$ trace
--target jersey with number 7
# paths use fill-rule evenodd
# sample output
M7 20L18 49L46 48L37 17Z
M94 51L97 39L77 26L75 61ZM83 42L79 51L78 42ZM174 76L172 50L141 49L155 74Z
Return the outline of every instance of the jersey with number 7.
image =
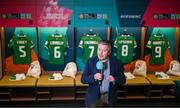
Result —
M150 64L154 65L155 64L164 64L164 57L166 49L170 47L169 44L168 38L167 37L163 35L161 36L160 36L155 35L151 36L147 44L147 47L151 48L151 53Z
M49 60L50 64L64 64L64 52L67 46L67 41L65 37L66 36L58 35L51 35L51 37L50 35L45 43L45 47L49 50Z
M136 41L134 36L126 35L121 35L119 36L118 36L114 42L114 47L117 48L117 58L124 64L130 63L132 61L133 57L133 49L137 47Z
M80 41L79 47L82 48L83 48L83 62L86 63L88 59L92 57L97 56L97 51L98 43L101 39L99 36L95 35L85 35L84 37L83 35Z
M14 37L10 40L9 47L13 47L13 63L16 64L30 64L31 62L31 49L33 46L33 42L31 38L27 36L21 36L17 35L19 36L12 36Z

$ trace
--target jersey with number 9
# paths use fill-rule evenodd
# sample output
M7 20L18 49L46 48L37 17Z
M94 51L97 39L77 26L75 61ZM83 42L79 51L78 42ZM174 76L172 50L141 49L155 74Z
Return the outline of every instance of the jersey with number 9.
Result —
M152 36L151 36L147 44L147 47L151 48L151 53L150 64L154 65L155 64L164 64L164 57L166 49L170 47L169 44L168 38L165 36L160 36L154 35Z

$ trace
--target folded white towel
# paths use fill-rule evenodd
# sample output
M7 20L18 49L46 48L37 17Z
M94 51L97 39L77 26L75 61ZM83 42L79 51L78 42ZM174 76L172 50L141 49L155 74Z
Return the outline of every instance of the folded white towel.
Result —
M124 73L126 77L126 79L134 79L136 77L130 72L126 72Z

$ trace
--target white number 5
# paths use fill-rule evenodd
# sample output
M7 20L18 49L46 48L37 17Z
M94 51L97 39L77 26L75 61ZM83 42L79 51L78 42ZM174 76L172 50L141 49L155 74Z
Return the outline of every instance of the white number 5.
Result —
M22 49L26 48L24 47L26 46L19 46L19 50L21 54L20 53L20 57L26 57L26 51Z

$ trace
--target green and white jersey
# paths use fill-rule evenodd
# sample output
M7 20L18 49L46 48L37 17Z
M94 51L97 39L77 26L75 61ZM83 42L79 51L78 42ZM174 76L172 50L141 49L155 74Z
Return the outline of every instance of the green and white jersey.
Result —
M154 65L157 64L164 64L164 58L165 52L167 48L170 48L169 41L167 37L163 35L161 36L160 36L155 35L151 36L147 44L147 47L151 48L151 53L150 64Z
M50 35L45 43L45 47L48 49L49 53L49 60L50 64L64 64L64 54L65 50L68 45L66 44L68 44L65 36L61 35L51 35L51 37Z
M97 56L97 54L98 42L102 39L97 35L84 35L86 36L82 36L80 42L79 47L83 49L83 62L86 63L88 59L92 57Z
M134 36L126 35L121 35L117 37L114 42L114 47L117 48L117 58L124 64L130 63L132 61L133 57L133 49L137 47L137 44Z
M13 47L13 63L16 64L30 64L31 62L31 48L34 47L33 42L31 38L25 35L19 35L17 36L12 36L14 37L10 40L9 47Z

